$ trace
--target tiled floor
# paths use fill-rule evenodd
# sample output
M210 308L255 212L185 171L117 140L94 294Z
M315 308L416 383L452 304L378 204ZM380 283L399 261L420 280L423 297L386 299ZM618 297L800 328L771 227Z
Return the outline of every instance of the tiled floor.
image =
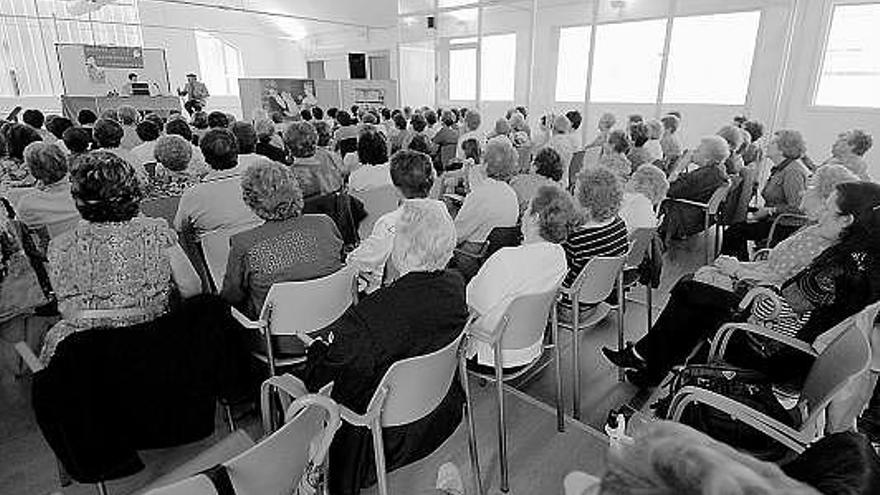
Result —
M553 367L549 367L518 391L512 391L511 423L514 428L524 428L511 441L512 493L561 493L561 475L577 467L593 472L600 469L604 446L600 434L574 422L565 435L553 435L553 415L545 404L552 404L554 387ZM39 432L30 408L28 379L15 378L13 371L16 360L7 345L0 343L0 494L48 494L56 492L72 495L94 493L94 487L75 484L62 490L59 485L54 458ZM598 352L602 345L616 346L616 315L612 314L608 319L581 337L581 422L601 432L609 409L625 403L641 409L648 396L628 384L618 382L617 373ZM214 437L182 448L148 452L143 456L148 468L136 476L108 484L112 494L130 493L219 440L227 432L220 418ZM430 459L399 471L391 479L392 487L408 487L401 494L432 487L434 473L441 462L452 459L464 467L467 463L465 437L462 428ZM702 237L698 236L689 240L676 242L664 256L664 269L661 287L654 291L655 318L664 304L669 290L680 277L695 270L704 258ZM497 458L494 453L494 398L491 387L474 387L478 421L487 432L481 432L481 462L488 485L497 487ZM646 309L643 303L630 302L625 317L625 335L628 340L637 340L646 330ZM570 334L561 333L562 376L566 413L572 415ZM631 298L644 301L644 289L638 288L630 294ZM250 434L260 434L254 417L248 423Z

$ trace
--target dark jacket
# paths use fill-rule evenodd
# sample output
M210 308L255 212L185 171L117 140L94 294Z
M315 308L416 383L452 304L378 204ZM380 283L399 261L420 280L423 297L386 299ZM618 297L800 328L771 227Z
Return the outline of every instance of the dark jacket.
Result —
M671 184L668 193L668 198L679 198L704 203L708 202L715 190L729 181L728 177L722 167L716 166L705 166L691 172L683 174ZM664 221L660 228L661 232L665 239L689 236L704 230L704 212L700 208L671 201L665 201L661 207L664 214Z
M287 154L284 150L273 145L268 142L261 142L256 143L255 153L264 156L274 161L289 165L292 163Z
M73 479L83 484L130 476L144 468L136 450L172 447L205 438L213 433L217 398L240 399L250 387L247 373L248 355L241 341L242 331L230 314L229 309L218 297L203 295L187 301L177 310L150 322L120 329L97 329L75 333L60 344L49 366L35 374L32 391L33 406L37 422L47 442Z
M364 413L375 390L388 368L396 361L437 351L450 343L462 332L468 316L464 282L454 271L418 272L405 275L390 285L378 291L351 308L326 330L333 335L332 344L314 343L309 349L304 382L314 392L327 383L334 382L332 398L357 413ZM454 432L461 418L461 391L455 383L446 398L434 412L414 423L385 429L384 436L387 467L389 471L419 459L429 454ZM337 434L330 450L330 486L332 494L356 494L362 486L368 486L376 481L369 430L344 424Z

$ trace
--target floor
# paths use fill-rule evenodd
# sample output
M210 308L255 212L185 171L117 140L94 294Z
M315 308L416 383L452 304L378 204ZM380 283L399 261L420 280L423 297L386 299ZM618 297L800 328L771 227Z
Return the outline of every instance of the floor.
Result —
M568 427L565 433L556 434L552 405L555 382L552 365L526 384L509 389L506 395L509 410L511 493L560 493L563 475L574 469L600 473L606 444L602 431L609 410L626 404L641 410L649 397L628 384L619 382L617 372L598 352L602 345L616 346L616 315L612 313L608 319L581 336L581 395L580 422L572 420L571 335L563 332L560 338L563 392ZM92 486L76 485L60 488L54 457L39 432L30 408L28 379L15 376L14 368L18 363L9 346L0 341L0 494L54 494L76 495L96 492ZM392 493L416 493L433 487L437 466L450 460L461 466L467 482L469 478L465 429L460 429L429 459L394 472L389 479ZM135 476L109 484L110 494L132 493L224 437L228 431L218 416L218 427L213 437L181 448L146 452L143 456L147 469ZM489 493L498 493L498 464L495 427L495 400L492 387L473 386L483 483ZM694 271L705 259L703 239L699 236L683 241L676 241L665 254L662 284L654 293L654 319L665 303L670 288L683 275ZM647 329L644 289L638 287L629 296L625 318L626 340L637 340ZM253 437L260 435L255 416L244 423ZM15 339L2 335L7 342Z

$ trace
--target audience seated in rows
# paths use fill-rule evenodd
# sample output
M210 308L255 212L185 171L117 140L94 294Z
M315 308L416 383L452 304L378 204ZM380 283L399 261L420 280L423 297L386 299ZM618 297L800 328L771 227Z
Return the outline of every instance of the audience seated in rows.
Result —
M781 296L790 308L802 318L801 326L796 330L798 339L810 342L819 334L880 298L880 254L877 236L880 231L880 184L860 182L838 184L826 203L826 210L816 227L806 229L774 248L764 269L741 275L761 277L748 285L768 282L779 288ZM680 280L671 291L669 302L647 335L621 353L603 347L604 354L616 365L637 370L626 375L632 382L641 386L657 385L673 365L680 364L700 340L711 337L721 324L731 319L744 293L733 288L723 288L686 276ZM721 270L734 276L740 275L741 266L722 259L719 266ZM789 376L799 370L790 368L775 370L774 376Z
M72 333L93 328L118 328L151 321L169 311L175 293L185 298L200 293L201 285L197 275L177 242L177 237L164 220L138 216L140 201L143 197L142 184L132 166L116 155L105 151L96 151L80 157L72 179L71 194L83 219L74 229L50 243L48 254L50 278L63 319L47 333L41 354L41 361L48 363L60 343ZM90 315L89 310L111 310L108 314Z

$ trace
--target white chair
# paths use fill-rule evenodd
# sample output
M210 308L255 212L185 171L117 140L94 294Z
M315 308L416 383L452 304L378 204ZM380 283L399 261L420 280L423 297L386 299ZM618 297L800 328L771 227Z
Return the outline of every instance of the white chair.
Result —
M580 419L580 332L601 322L613 309L622 309L623 295L622 272L627 256L607 257L593 257L583 268L569 288L561 288L559 292L571 301L571 321L560 320L559 327L572 331L573 415L575 419ZM623 311L618 311L618 348L623 349ZM617 289L618 303L614 307L606 301L615 289ZM581 310L584 305L587 309Z
M630 249L624 267L624 273L631 272L637 272L639 267L645 259L651 260L652 252L652 242L656 232L656 228L640 228L631 233L629 237L630 243ZM650 282L645 285L646 291L647 329L649 331L653 322L653 301L652 288ZM637 279L624 286L625 291L637 284ZM622 347L623 345L620 341L618 346ZM622 339L623 335L621 332L620 336Z
M361 192L357 191L351 191L351 196L358 199L362 202L367 213L367 217L361 222L358 228L360 239L365 239L370 236L375 222L383 215L396 209L401 196L393 185L389 185L366 191Z
M260 222L231 229L221 230L206 233L200 238L199 243L203 257L207 266L211 283L215 292L219 293L222 288L223 282L225 275L230 249L230 238L235 234L260 226Z
M718 187L706 203L679 198L666 198L664 201L674 202L699 208L704 211L704 228L703 232L705 241L705 247L707 264L711 264L717 254L719 246L719 239L721 235L721 227L718 216L720 209L726 198L731 186L729 182ZM710 225L713 219L715 222L715 232L714 245L710 248L709 238L710 234Z
M267 364L270 376L276 376L276 367L288 367L305 361L305 351L301 355L276 359L272 343L272 335L282 335L293 336L300 332L312 332L322 329L340 317L356 300L356 279L354 270L347 267L327 276L313 280L277 283L272 286L267 295L258 320L252 321L232 307L232 314L244 328L257 330L265 340L266 353L253 352L254 357Z
M833 398L853 380L867 371L871 356L870 348L866 336L853 325L851 317L836 327L850 327L838 335L817 357L807 377L795 407L791 412L796 426L789 426L746 405L717 393L694 386L683 387L673 398L669 408L672 420L679 421L686 408L694 404L704 404L723 412L761 432L798 454L804 452L807 446L821 435L820 419ZM816 352L805 343L778 333L747 325L728 326L727 332L742 331L761 335L813 356ZM723 351L726 345L713 345L713 352Z
M504 392L504 382L518 378L529 373L540 363L542 354L516 372L504 374L502 355L504 350L522 349L530 346L539 340L543 340L549 319L551 334L551 343L544 347L552 349L556 380L555 399L558 432L564 431L564 419L562 409L561 363L559 353L556 308L560 279L551 290L542 293L521 295L512 300L494 329L482 329L472 323L468 325L468 338L492 345L494 354L494 376L471 372L479 377L495 380L497 392L497 404L498 410L497 423L499 443L501 490L506 493L509 488L507 452L507 437ZM462 373L466 369L465 356L460 358ZM463 376L462 380L466 387L467 381ZM470 438L474 436L473 431L469 431ZM474 428L471 422L469 429Z
M322 465L333 438L341 423L338 405L328 397L317 395L306 395L295 400L287 410L285 425L245 452L223 463L236 494L241 495L254 495L292 493L296 487L309 464ZM217 492L206 476L197 475L167 486L150 491L147 495L212 495ZM310 445L318 446L310 456Z

